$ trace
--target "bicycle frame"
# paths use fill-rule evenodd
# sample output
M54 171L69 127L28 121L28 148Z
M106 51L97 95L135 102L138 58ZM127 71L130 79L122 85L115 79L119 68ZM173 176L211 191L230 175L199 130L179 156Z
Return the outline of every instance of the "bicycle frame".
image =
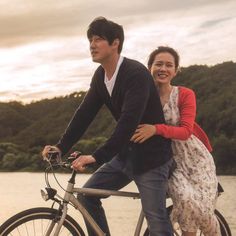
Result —
M38 207L25 210L14 215L5 221L0 227L0 234L5 236L10 235L19 235L22 231L24 235L32 235L39 231L41 232L43 236L57 236L65 230L73 235L84 235L84 232L78 222L69 215L67 215L68 209L68 204L72 205L75 209L80 211L86 222L88 222L95 233L99 236L105 236L106 234L98 225L93 218L85 208L82 202L74 196L76 193L82 195L87 195L99 197L119 196L124 197L128 197L136 199L140 199L139 193L135 192L119 191L85 188L75 188L75 183L76 171L72 170L71 176L68 182L66 189L60 184L55 175L54 167L64 167L71 170L71 162L72 158L69 157L65 162L60 161L53 164L48 159L49 165L45 171L46 192L41 189L41 193L44 200L53 200L54 202L51 208L45 207ZM215 208L215 215L219 223L222 236L232 236L231 231L229 226L223 215ZM48 178L49 170L52 170L53 175L57 183L64 192L64 197L57 195L57 190L52 188ZM141 210L135 230L134 236L140 236L144 218L144 212ZM174 235L179 236L182 234L181 228L173 227ZM166 208L168 214L170 215L174 205L171 205ZM224 191L220 184L218 185L218 194ZM55 202L59 204L59 210L53 207ZM148 226L144 233L145 236L149 234ZM204 235L200 228L197 235Z
M51 223L47 231L46 236L55 235L53 236L58 236L62 227L63 223L65 222L68 210L67 204L71 204L76 210L79 210L86 222L88 222L94 231L98 236L105 236L106 234L98 225L95 221L91 215L85 208L81 202L74 195L75 193L83 195L87 195L99 197L104 197L114 196L127 197L136 199L140 199L139 193L135 192L119 191L100 189L82 188L78 188L74 187L75 183L76 171L73 169L71 177L68 182L66 189L61 187L64 191L64 197L60 197L61 201L53 197L56 195L56 190L51 188L47 178L46 181L49 191L46 198L44 197L47 195L43 195L44 200L50 199L58 202L60 206L58 212L59 213ZM215 213L220 224L221 232L223 232L222 236L231 236L230 229L226 221L222 215L215 209ZM142 210L141 211L135 229L134 236L140 236L141 231L143 224L144 218L144 214ZM58 166L70 167L70 164L61 162ZM180 236L181 232L180 233L178 229L174 229L174 233L176 236ZM218 194L224 191L219 184L218 189ZM147 235L148 231L147 229L144 235ZM57 224L54 230L53 229L56 223ZM171 206L167 208L171 210ZM53 194L49 193L53 191ZM202 233L200 230L200 236Z
M94 230L98 236L105 236L106 234L104 233L85 208L73 194L76 193L86 195L104 197L112 196L129 197L135 199L140 199L140 197L139 193L123 191L102 190L100 189L78 188L74 188L76 172L73 170L71 179L68 182L63 199L62 210L62 215L60 220L56 228L55 229L54 236L58 236L66 216L67 215L68 207L67 208L68 203L72 203L75 208L75 209L79 210L82 215L87 222L89 222L89 223ZM135 230L134 236L139 236L140 234L144 219L144 214L142 210L141 210ZM46 236L51 234L50 233L52 232L47 232Z
M72 175L68 182L66 189L61 186L53 172L54 177L59 186L64 190L63 198L57 194L57 190L51 187L48 177L48 170L53 170L53 166L51 165L45 171L46 192L41 189L41 193L44 200L53 200L54 202L51 208L39 207L27 209L14 215L4 222L0 227L0 234L5 236L10 235L18 235L22 232L25 235L31 235L40 231L43 236L57 236L65 231L70 233L73 235L84 235L84 232L79 223L69 215L67 215L68 209L68 204L72 205L75 209L80 211L85 220L91 225L91 227L98 236L104 236L105 234L95 222L93 218L84 207L82 201L78 198L75 197L75 193L100 197L117 196L135 198L139 199L139 193L118 191L102 190L101 189L75 188L75 180L76 172L72 170ZM220 226L222 236L230 236L232 235L228 224L223 215L215 209L215 214ZM144 219L144 215L141 209L141 211L135 231L134 236L140 236ZM62 162L54 166L66 167L70 167L70 164L66 162ZM174 228L174 235L179 236L181 235L181 228ZM172 211L173 205L171 205L166 208L169 215ZM144 236L149 235L149 229L145 228ZM59 203L59 208L53 207L55 203ZM201 230L198 230L198 235L203 235ZM223 190L219 189L219 193Z

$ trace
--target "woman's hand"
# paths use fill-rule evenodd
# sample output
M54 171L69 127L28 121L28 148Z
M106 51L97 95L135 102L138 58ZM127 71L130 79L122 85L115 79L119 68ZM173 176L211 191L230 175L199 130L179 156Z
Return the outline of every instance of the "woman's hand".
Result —
M135 143L142 143L148 139L149 138L156 134L156 127L153 125L146 124L142 124L140 125L139 125L135 132L136 133L132 136L131 141L133 141Z

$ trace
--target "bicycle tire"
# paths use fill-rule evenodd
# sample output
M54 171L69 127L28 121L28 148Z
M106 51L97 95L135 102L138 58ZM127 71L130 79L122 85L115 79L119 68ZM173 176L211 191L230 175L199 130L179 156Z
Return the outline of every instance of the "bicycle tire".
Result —
M17 235L32 236L32 235L36 236L45 235L45 233L48 228L50 223L58 222L58 210L51 208L39 207L41 208L32 208L21 212L13 216L4 222L0 227L0 236L6 236L10 235L12 236ZM79 225L71 216L67 215L64 222L61 230L59 235L62 236L66 233L65 235L81 236L85 236L85 235L82 229Z
M217 218L218 222L219 221L221 233L221 236L232 236L230 228L227 222L221 213L217 210L215 210L215 214ZM168 207L167 208L167 209L169 216L172 210L173 206L172 205ZM149 232L148 227L145 231L143 236L149 236ZM175 236L179 236L182 234L175 231L174 230L174 234ZM197 235L202 236L203 236L203 233L199 231Z
M217 210L215 210L215 213L219 222L220 226L220 228L222 236L232 236L230 228L227 222L221 213Z

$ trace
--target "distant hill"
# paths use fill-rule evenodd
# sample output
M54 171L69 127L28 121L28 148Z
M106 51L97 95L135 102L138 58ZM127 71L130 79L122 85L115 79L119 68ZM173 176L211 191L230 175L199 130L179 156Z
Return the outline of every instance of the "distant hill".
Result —
M26 105L16 102L4 103L0 103L0 142L10 142L21 145L27 148L37 146L41 146L50 143L54 143L58 141L58 139L67 126L73 114L83 99L86 93L84 92L77 92L79 93L74 93L68 96L42 100L37 102ZM110 135L112 127L115 123L107 109L104 106L89 129L83 137L89 139L98 136L107 137Z
M64 97L58 97L51 99L45 99L40 101L25 105L18 102L0 103L0 170L39 170L42 168L37 159L42 146L46 144L53 144L57 142L59 137L65 129L71 117L85 96L85 92L77 92ZM181 69L181 73L174 79L173 84L190 87L196 92L197 100L197 121L202 126L209 136L214 148L213 154L216 162L218 173L229 174L236 174L236 74L236 63L232 62L227 62L210 67L205 65L196 65ZM115 125L115 121L104 106L76 148L86 152L92 152L97 146L102 144L110 135ZM11 167L12 163L17 166L16 159L22 164L16 168ZM29 160L24 157L28 156Z

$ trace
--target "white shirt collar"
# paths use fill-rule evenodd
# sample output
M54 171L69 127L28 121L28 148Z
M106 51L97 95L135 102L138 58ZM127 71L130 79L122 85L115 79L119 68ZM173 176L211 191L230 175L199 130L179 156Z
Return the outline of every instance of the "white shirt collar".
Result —
M104 82L108 91L108 92L110 95L111 96L114 86L117 76L119 69L123 61L124 57L120 56L116 66L116 69L113 75L109 81L105 73L104 78Z

